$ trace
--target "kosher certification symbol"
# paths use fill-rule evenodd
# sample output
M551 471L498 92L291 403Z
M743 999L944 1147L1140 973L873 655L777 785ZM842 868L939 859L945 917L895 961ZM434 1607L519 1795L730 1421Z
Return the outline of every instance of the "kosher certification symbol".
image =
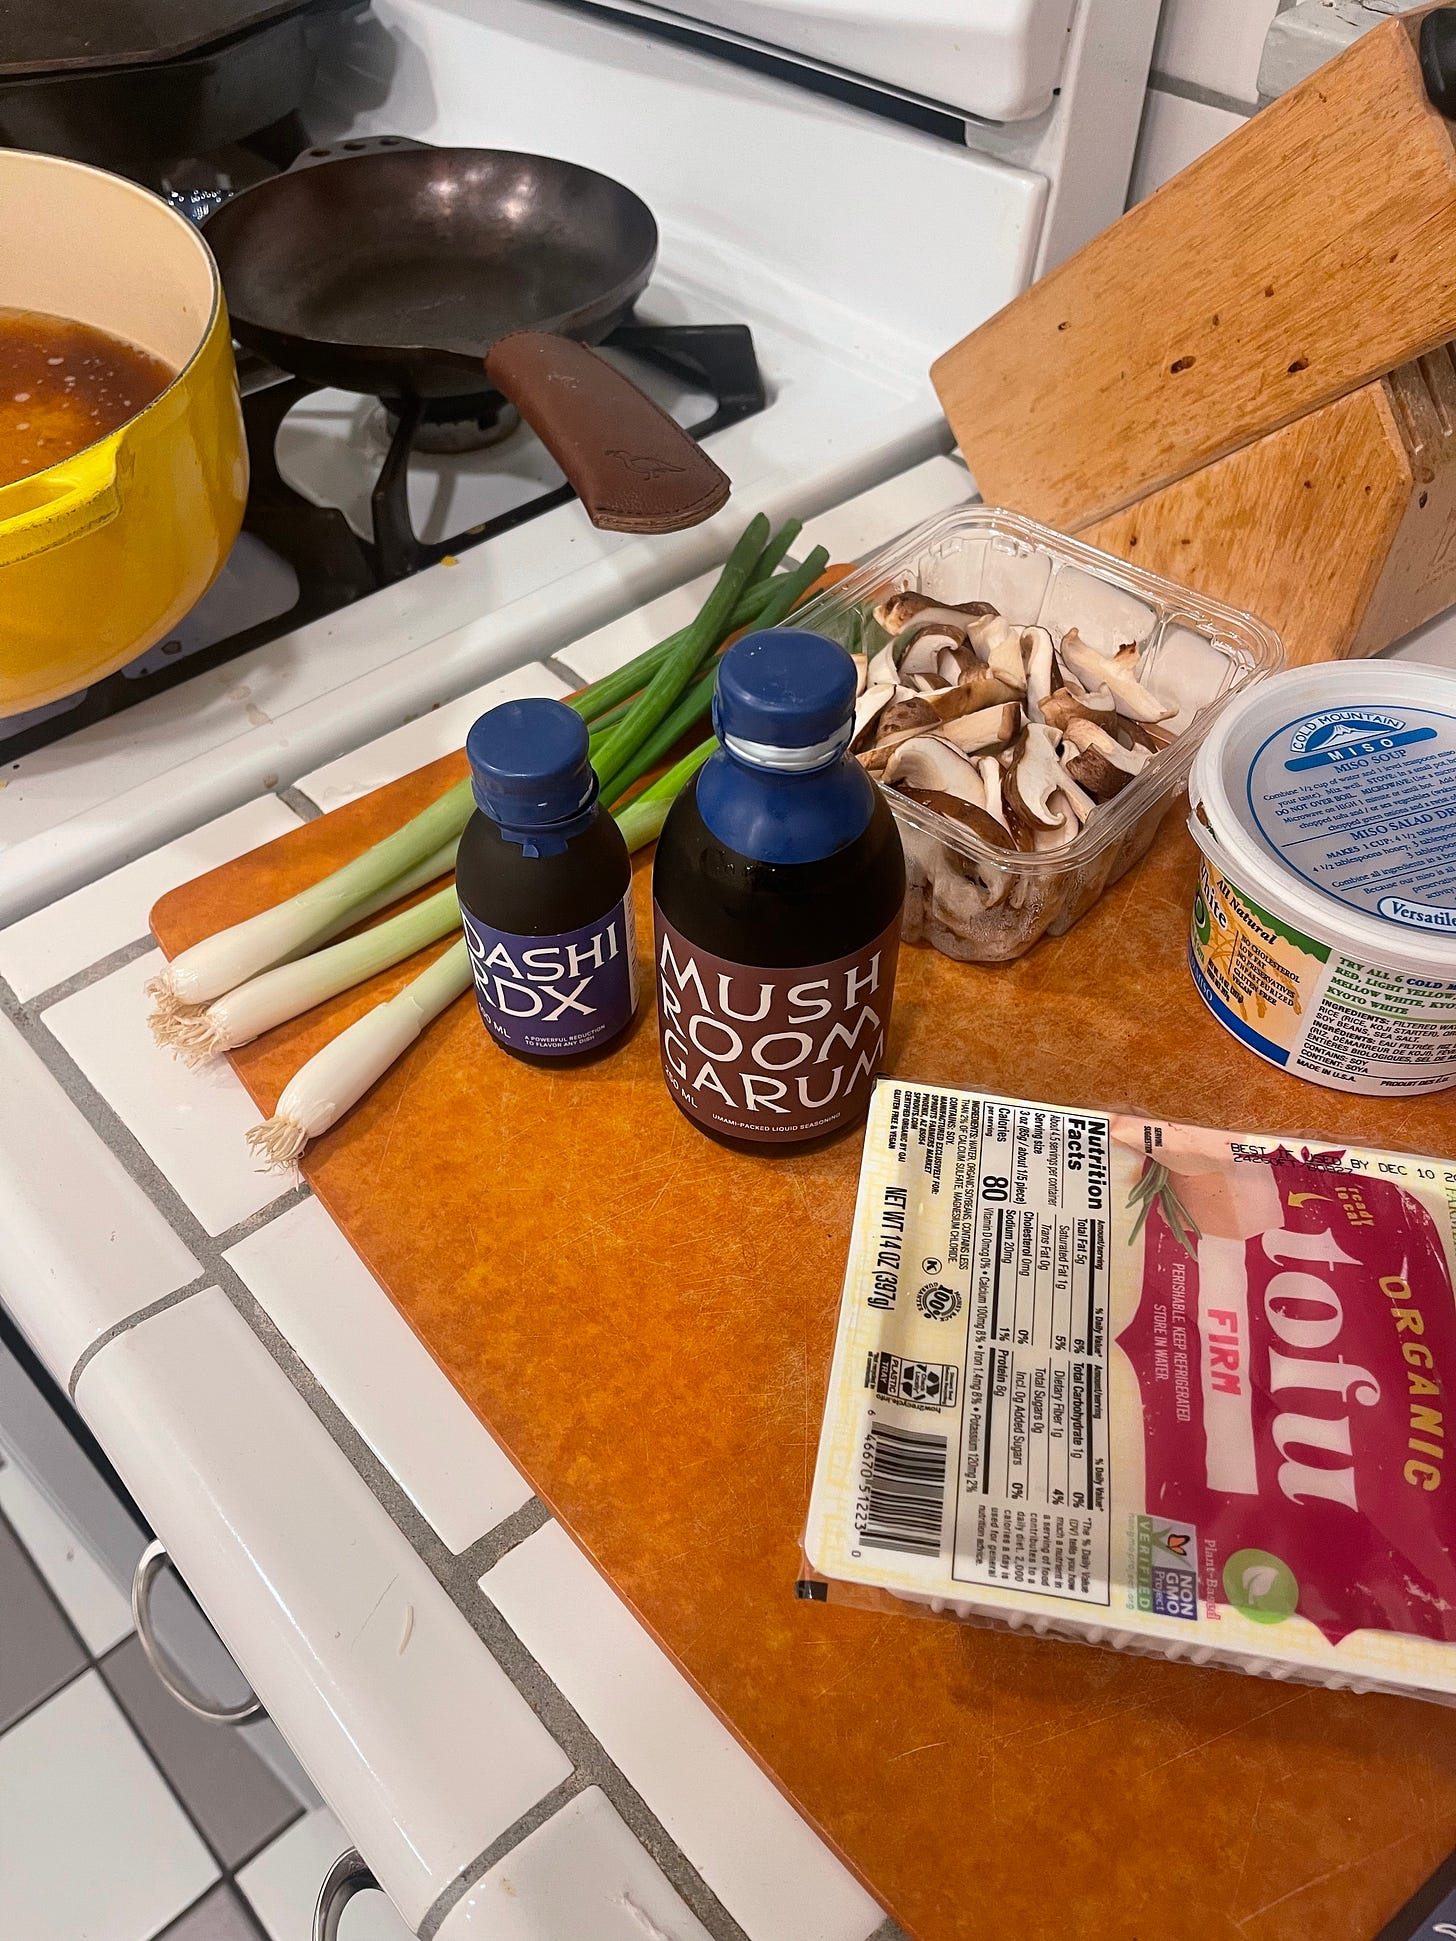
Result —
M962 1297L959 1292L939 1282L928 1282L919 1289L916 1298L918 1308L926 1318L939 1321L949 1321L957 1315L962 1305Z

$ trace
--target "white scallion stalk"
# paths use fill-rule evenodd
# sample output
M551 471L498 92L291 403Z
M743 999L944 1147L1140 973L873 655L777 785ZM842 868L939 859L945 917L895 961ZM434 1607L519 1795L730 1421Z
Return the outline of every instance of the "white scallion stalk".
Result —
M306 1062L285 1087L272 1117L247 1133L249 1146L270 1168L285 1168L297 1159L308 1141L328 1130L384 1075L434 1018L471 986L472 973L468 947L463 937L394 997L368 1012Z
M194 1067L222 1052L234 1049L399 962L459 926L459 902L453 886L409 910L346 941L277 966L227 992L203 1009L177 1012L158 1020L156 1038Z
M327 929L311 940L311 948L320 948L348 929L454 870L458 844L456 838L444 844L419 864L363 902L345 913Z
M205 1005L259 973L316 944L325 933L356 920L360 907L459 836L474 807L468 780L455 786L420 814L345 866L288 900L197 943L179 954L148 987L161 1016L184 1005Z

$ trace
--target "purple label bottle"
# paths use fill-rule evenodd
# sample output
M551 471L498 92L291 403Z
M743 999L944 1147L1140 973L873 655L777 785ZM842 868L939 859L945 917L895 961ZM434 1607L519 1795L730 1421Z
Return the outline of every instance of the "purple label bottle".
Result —
M477 809L463 833L457 858L456 881L482 1021L496 1044L526 1062L558 1066L590 1060L609 1048L625 1031L634 1014L638 990L630 858L617 825L599 807L586 725L574 711L551 699L505 702L475 721L466 742Z

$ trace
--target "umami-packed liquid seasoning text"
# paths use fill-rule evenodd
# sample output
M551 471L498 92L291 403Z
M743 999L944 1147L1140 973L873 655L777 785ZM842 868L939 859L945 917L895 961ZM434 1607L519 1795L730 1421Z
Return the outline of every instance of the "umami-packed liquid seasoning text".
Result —
M662 1062L669 1091L681 1110L711 1136L761 1147L794 1145L833 1134L863 1117L886 1045L906 884L897 825L878 790L848 753L857 682L849 654L817 634L783 629L747 636L727 651L720 668L713 717L721 745L674 803L658 843L654 866L654 956Z
M481 1017L495 1042L522 1060L554 1065L593 1058L620 1036L634 1015L637 991L630 860L619 829L597 804L597 780L588 761L588 730L578 714L555 700L529 699L504 703L475 721L466 743L477 810L461 836L455 878Z

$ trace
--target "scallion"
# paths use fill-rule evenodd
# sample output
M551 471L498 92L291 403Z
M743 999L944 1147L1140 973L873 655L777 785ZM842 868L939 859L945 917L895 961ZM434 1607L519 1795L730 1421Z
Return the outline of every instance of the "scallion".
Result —
M407 958L459 926L459 901L453 886L401 914L346 940L270 969L227 992L202 1009L176 1013L159 1027L157 1038L193 1066L238 1047Z
M313 944L341 923L355 921L360 906L460 835L475 805L468 779L452 788L414 818L343 867L293 897L182 951L146 988L158 1007L154 1025L181 1006L203 1005Z
M471 986L472 972L468 946L462 937L392 998L368 1011L305 1063L287 1084L271 1117L246 1135L251 1150L270 1168L285 1168L296 1160L308 1141L328 1130L369 1091L439 1014Z
M662 661L629 717L613 731L600 749L596 766L604 795L611 799L618 774L674 707L703 662L728 632L737 601L770 537L769 521L757 514L734 547L696 620L683 631L678 647Z

